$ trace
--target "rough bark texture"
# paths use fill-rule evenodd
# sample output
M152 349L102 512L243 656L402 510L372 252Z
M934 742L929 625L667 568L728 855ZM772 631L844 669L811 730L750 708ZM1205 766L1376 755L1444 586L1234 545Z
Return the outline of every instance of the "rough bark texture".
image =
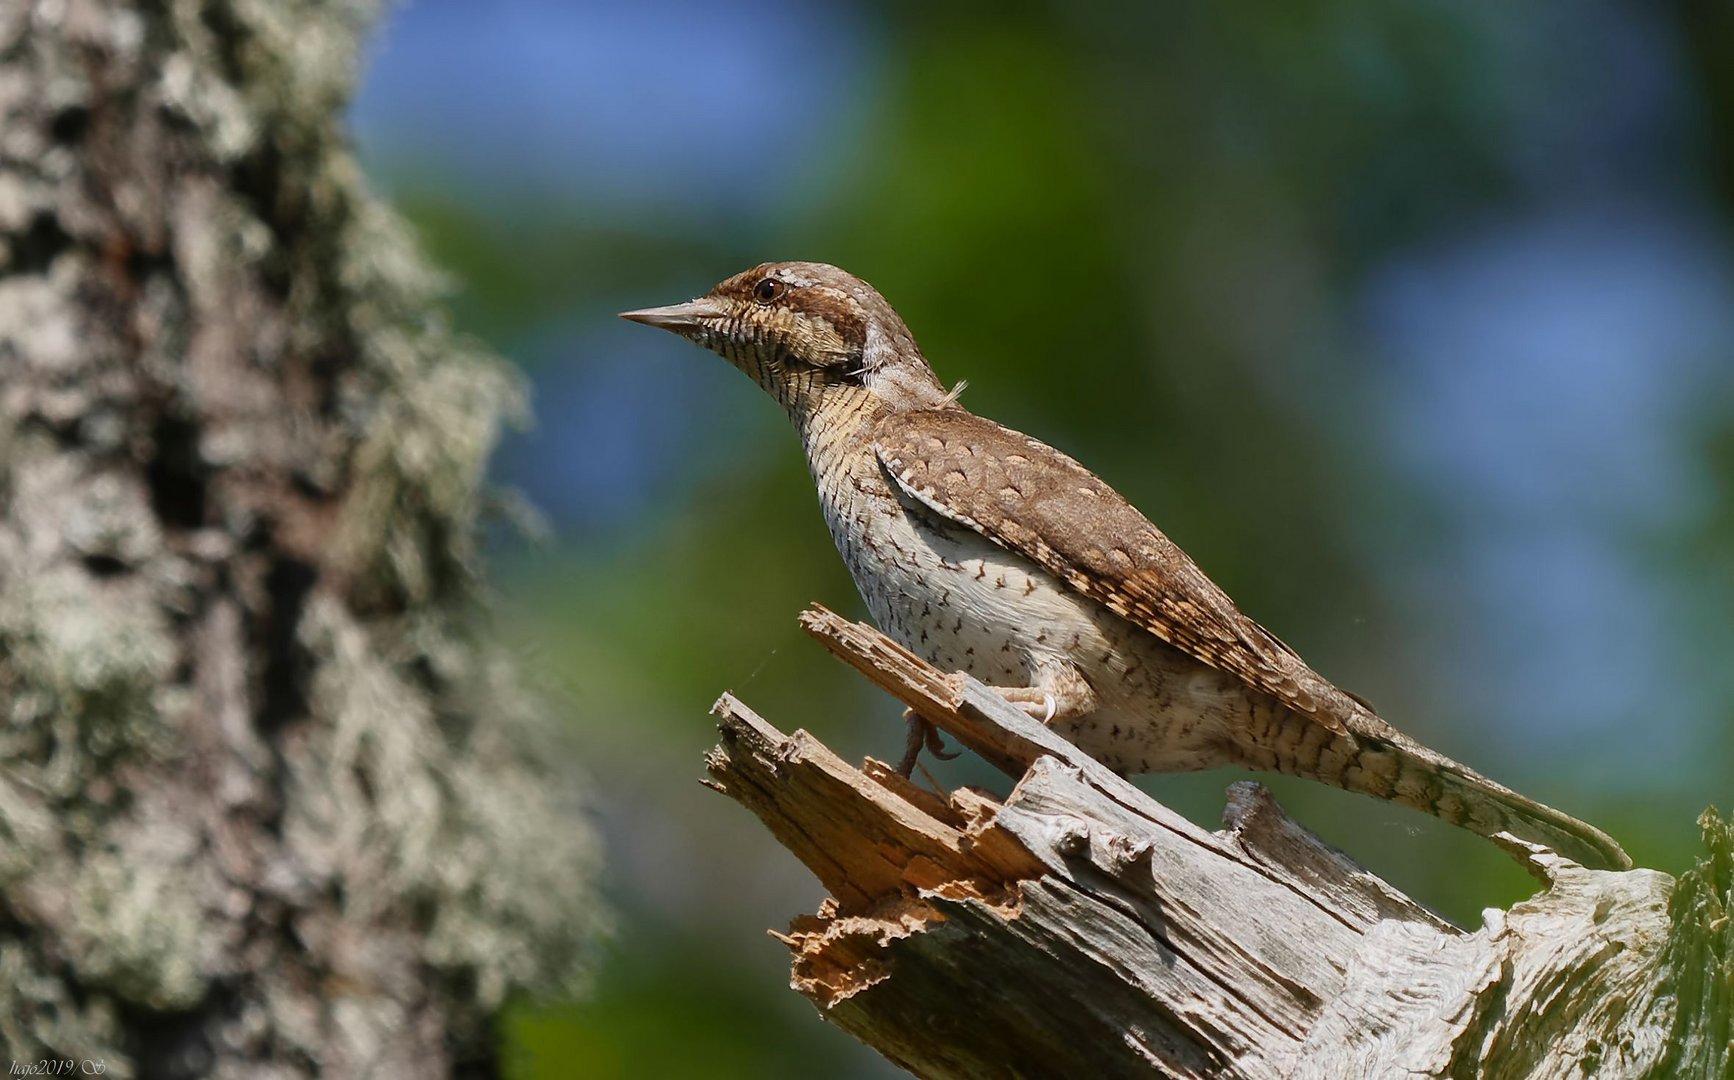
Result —
M794 955L792 984L833 1021L914 1074L937 1077L1042 1076L1303 1077L1655 1077L1727 1075L1731 975L1731 829L1710 813L1703 822L1712 857L1679 881L1653 871L1591 872L1534 845L1505 841L1546 885L1538 895L1466 932L1441 920L1293 823L1256 784L1234 785L1222 832L1199 830L972 680L939 673L870 628L816 609L803 622L828 648L1019 781L1005 801L969 788L940 798L875 762L857 771L803 731L787 737L728 694L717 705L724 740L709 758L710 784L750 808L833 893L817 915L798 917L785 938Z
M502 416L518 407L519 387L495 358L450 334L433 312L441 287L392 213L366 195L339 128L372 4L291 0L0 0L0 1044L9 1058L105 1058L110 1076L431 1076L492 1057L490 1018L509 992L563 986L580 971L592 913L592 842L537 732L538 709L476 627L474 527L484 462Z

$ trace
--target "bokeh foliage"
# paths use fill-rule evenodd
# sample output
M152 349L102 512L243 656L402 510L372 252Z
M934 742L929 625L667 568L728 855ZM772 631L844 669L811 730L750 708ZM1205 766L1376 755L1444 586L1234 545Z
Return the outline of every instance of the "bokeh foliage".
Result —
M1608 657L1597 675L1641 686L1654 705L1613 733L1503 707L1499 682L1477 675L1478 615L1446 577L1457 553L1495 530L1449 482L1418 483L1390 397L1405 363L1369 325L1370 292L1394 267L1472 235L1496 238L1565 204L1672 199L1725 255L1732 136L1726 51L1710 46L1717 7L1334 3L914 5L833 9L836 32L857 35L862 68L844 108L803 133L794 169L768 165L738 206L656 196L608 213L579 191L446 184L437 170L378 164L434 253L463 282L458 321L524 364L538 390L537 429L504 457L499 476L551 503L552 542L498 549L518 649L562 688L602 792L622 926L594 1000L519 1014L506 1035L515 1075L803 1075L880 1069L783 990L783 956L760 932L817 901L816 889L752 821L693 784L709 736L703 710L721 689L733 688L777 724L808 727L848 754L896 752L897 710L801 640L792 617L810 599L861 612L820 522L794 440L771 405L712 356L608 321L615 310L684 298L744 266L775 257L831 260L869 278L898 306L945 380L969 379L968 404L1073 452L1148 511L1259 619L1422 740L1611 830L1645 863L1680 871L1696 849L1695 814L1726 791L1728 677L1703 661L1727 654L1733 408L1711 394L1678 438L1690 470L1692 512L1630 532L1628 558L1664 596L1668 653L1702 676L1687 687ZM1532 884L1487 844L1398 810L1303 784L1272 782L1296 816L1456 920L1525 896ZM1159 796L1209 821L1232 774L1149 780ZM1609 740L1667 736L1690 765L1623 770ZM792 105L801 89L770 73L737 107L746 120ZM1001 782L965 761L941 771L947 781ZM1653 68L1620 65L1631 40ZM1664 89L1621 82L1635 70Z

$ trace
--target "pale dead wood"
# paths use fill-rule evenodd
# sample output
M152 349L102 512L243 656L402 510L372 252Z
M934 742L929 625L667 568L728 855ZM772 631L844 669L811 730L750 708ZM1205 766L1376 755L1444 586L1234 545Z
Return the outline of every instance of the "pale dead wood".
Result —
M1699 1016L1703 1001L1677 999L1678 968L1727 970L1726 929L1701 881L1691 878L1710 943L1670 935L1670 876L1647 870L1613 873L1586 870L1538 847L1508 842L1548 887L1470 932L1449 925L1293 823L1255 783L1233 785L1222 831L1206 832L1158 803L974 681L938 672L869 627L815 607L802 625L827 648L968 747L1018 778L1008 798L964 788L941 800L876 761L856 770L803 731L785 735L730 694L716 704L723 741L709 756L709 784L750 808L829 889L834 897L780 936L793 951L792 984L829 1019L919 1076L1393 1077L1477 1075L1523 1077L1690 1075L1726 1051L1712 1038L1681 1042L1685 1015Z

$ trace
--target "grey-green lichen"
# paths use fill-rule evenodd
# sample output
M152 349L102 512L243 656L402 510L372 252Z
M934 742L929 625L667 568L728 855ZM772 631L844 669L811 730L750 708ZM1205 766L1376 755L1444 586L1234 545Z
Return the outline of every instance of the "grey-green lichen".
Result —
M78 1000L68 982L41 964L33 949L14 941L0 941L0 1042L16 1060L29 1060L28 1055L57 1047L89 1059L117 1063L119 1075L132 1075L118 1040L122 1029L113 1000L99 996L91 1000Z
M72 963L86 980L111 988L117 997L168 1012L192 1007L203 992L220 942L204 935L208 928L199 906L200 888L194 883L190 852L170 853L162 860L141 859L142 844L125 849L87 854L78 861L71 887L62 894L70 908L66 922L70 932L60 940Z
M290 762L292 810L285 823L302 851L322 853L323 870L348 879L347 903L366 910L414 899L433 913L422 950L430 965L472 981L480 1000L495 1008L514 987L548 992L569 989L582 970L586 941L602 924L587 886L596 852L588 833L571 828L576 791L561 799L557 777L545 776L542 786L522 783L523 760L514 744L535 728L516 674L504 657L468 643L429 641L443 632L438 626L400 627L401 654L433 662L437 675L465 688L459 699L434 704L414 693L390 655L372 648L361 628L334 605L320 604L304 621L311 647L329 659L315 679L315 707L333 723L306 742ZM485 724L464 724L470 715L487 716Z
M1677 1004L1674 1026L1667 1040L1668 1051L1651 1075L1655 1080L1684 1075L1726 1077L1734 1074L1734 825L1711 807L1698 818L1707 852L1693 868L1679 877L1669 903L1670 929L1664 960L1672 995Z
M511 994L560 991L579 983L601 918L593 889L598 852L548 711L489 636L475 535L487 460L501 426L523 412L522 387L507 364L453 332L437 310L446 285L400 220L367 194L339 126L373 3L300 0L83 0L76 4L0 5L0 1047L13 1057L103 1057L111 1075L428 1075L487 1052L490 1017Z

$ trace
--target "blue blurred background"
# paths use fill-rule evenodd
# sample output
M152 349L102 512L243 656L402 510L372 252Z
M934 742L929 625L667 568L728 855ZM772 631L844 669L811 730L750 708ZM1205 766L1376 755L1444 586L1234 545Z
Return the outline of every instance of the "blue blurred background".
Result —
M1254 615L1416 737L1620 836L1640 862L1677 872L1691 862L1701 808L1729 801L1734 661L1734 9L1722 3L1407 2L779 5L722 0L629 4L537 0L413 0L378 30L351 125L375 184L404 208L453 278L458 323L521 365L534 389L533 424L498 454L496 481L526 493L551 525L541 544L502 533L492 552L511 640L565 707L607 835L617 929L588 998L515 1007L501 1038L511 1076L881 1076L891 1071L786 990L786 952L763 932L816 905L819 888L743 811L697 785L716 693L733 688L780 727L807 726L847 755L896 756L900 710L801 638L793 616L809 600L863 613L821 523L795 441L774 405L715 356L613 317L618 310L685 299L749 264L781 258L833 261L874 282L900 309L946 381L969 378L968 405L1077 455L1146 510ZM1304 784L1271 783L1297 817L1457 921L1525 896L1533 885L1491 846L1407 812ZM1159 798L1214 824L1227 772L1143 781ZM939 770L946 782L1006 783L961 761Z

